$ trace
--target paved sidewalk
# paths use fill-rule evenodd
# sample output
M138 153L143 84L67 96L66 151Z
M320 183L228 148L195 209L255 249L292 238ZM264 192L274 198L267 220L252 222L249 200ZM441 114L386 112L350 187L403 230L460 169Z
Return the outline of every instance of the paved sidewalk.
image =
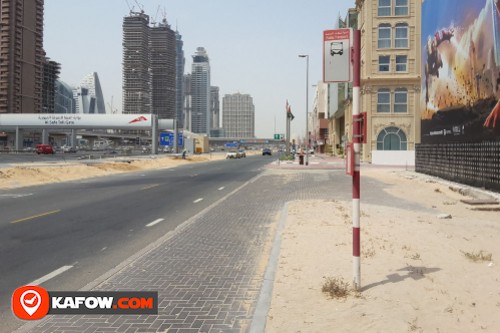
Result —
M329 199L348 200L350 191L340 190L349 188L349 177L338 177L338 171L314 170L303 172L270 169L239 190L185 223L173 233L169 233L142 255L125 265L93 288L85 289L113 291L159 291L159 315L48 316L44 320L21 327L20 332L167 332L246 332L250 326L262 284L281 210L287 201L309 199Z
M271 168L290 169L305 169L303 170L312 169L345 169L345 159L339 157L322 154L314 154L309 156L308 166L304 164L302 165L299 164L299 158L297 157L292 161L281 161L277 158L270 166Z

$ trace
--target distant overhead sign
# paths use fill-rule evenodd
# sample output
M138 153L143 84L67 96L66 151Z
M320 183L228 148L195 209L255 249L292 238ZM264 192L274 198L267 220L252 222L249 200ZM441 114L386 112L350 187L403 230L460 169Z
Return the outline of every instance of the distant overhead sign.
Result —
M27 128L53 128L76 129L86 128L125 129L150 129L152 126L151 114L58 114L33 113L35 114L0 114L0 128L10 128L14 127ZM158 119L159 129L173 129L173 119Z
M328 30L323 32L323 82L350 82L352 69L351 58L351 43L352 29L337 29L333 30Z

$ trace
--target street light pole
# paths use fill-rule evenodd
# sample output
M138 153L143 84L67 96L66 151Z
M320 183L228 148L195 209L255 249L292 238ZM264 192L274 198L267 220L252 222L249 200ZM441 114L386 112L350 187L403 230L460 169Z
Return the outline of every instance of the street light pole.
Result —
M306 124L306 150L305 161L305 165L308 166L309 156L309 146L310 142L308 124L308 113L309 115L308 108L308 98L309 78L309 55L299 55L299 57L304 58L306 58L306 120L305 118Z

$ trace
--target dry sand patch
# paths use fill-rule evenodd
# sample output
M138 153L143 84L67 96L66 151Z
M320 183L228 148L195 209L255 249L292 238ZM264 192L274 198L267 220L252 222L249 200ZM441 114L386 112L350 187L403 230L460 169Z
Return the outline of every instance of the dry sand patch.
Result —
M289 205L287 224L284 231L280 256L266 332L500 332L500 270L496 262L500 256L500 220L498 212L475 212L459 201L460 197L445 184L432 182L405 172L393 172L376 170L372 175L388 184L384 190L391 194L404 197L428 207L428 211L411 211L385 205L361 205L361 274L362 292L343 299L332 299L321 291L326 278L339 277L350 283L352 279L352 239L351 202L333 201L297 201ZM490 261L472 261L466 254L478 254L480 250L492 256ZM444 209L451 214L452 219L439 219L436 215Z
M195 163L218 160L225 157L221 154L213 154L209 155L197 155L189 156L185 159L178 157L165 156L159 157L155 156L146 158L122 160L121 159L101 161L74 161L67 163L57 163L50 165L24 164L9 168L0 169L0 188L16 188L28 186L82 179L109 175L117 173L166 168L169 168L188 163Z

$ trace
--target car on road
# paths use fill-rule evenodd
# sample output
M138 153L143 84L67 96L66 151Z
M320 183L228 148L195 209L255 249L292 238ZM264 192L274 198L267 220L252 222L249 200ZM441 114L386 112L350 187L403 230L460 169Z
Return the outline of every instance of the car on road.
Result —
M63 153L76 153L77 151L77 149L71 146L62 146L61 149Z
M267 155L270 156L272 155L272 150L269 148L264 148L262 151L262 155L265 156Z
M240 149L237 154L239 157L240 158L244 158L246 157L246 153L245 150L241 149Z
M55 152L51 144L37 144L35 148L36 153L39 154L55 154Z
M240 158L240 157L237 151L233 150L232 151L228 151L225 158L228 159L233 159Z

